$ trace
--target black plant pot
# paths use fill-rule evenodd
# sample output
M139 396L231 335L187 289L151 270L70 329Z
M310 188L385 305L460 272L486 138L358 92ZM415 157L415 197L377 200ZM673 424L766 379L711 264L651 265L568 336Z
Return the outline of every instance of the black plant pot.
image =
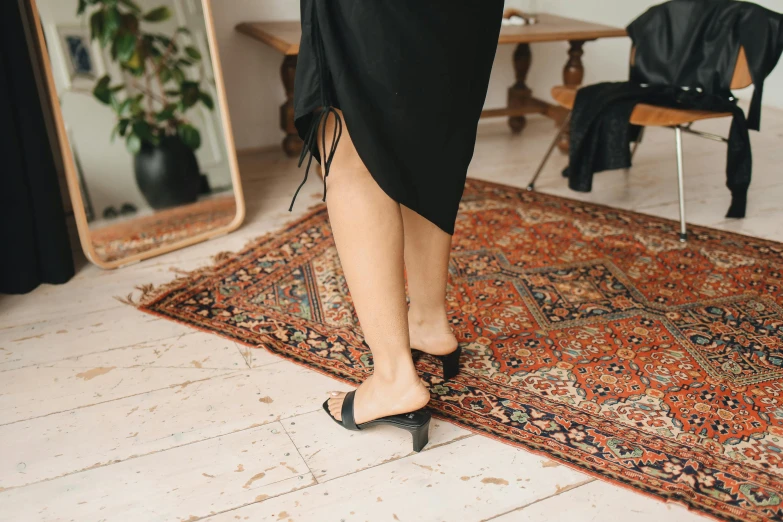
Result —
M143 195L150 206L155 209L162 209L195 202L199 194L202 183L198 161L192 149L187 146L176 136L163 138L158 146L154 146L148 143L144 143L141 150L135 158L135 172L137 183Z

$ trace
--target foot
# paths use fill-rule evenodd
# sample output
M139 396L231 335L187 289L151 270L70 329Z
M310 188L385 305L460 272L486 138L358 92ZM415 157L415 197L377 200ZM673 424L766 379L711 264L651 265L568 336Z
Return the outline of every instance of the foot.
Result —
M413 412L426 406L430 398L430 394L419 377L414 372L414 375L389 381L378 379L373 375L360 385L356 392L354 399L354 418L356 423L360 424L386 416ZM346 392L330 392L328 404L331 415L338 420L343 420L340 413Z
M431 355L445 355L453 352L458 347L458 342L452 331L445 312L439 320L423 320L414 316L410 311L408 317L410 344L412 348Z

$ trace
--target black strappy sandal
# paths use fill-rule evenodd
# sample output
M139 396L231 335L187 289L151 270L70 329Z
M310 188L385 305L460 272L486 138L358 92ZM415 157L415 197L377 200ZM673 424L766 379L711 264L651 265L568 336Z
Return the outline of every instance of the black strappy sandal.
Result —
M412 434L414 452L420 452L428 442L428 435L431 413L423 408L413 412L383 417L357 425L355 422L353 409L355 390L346 394L341 410L342 421L336 419L329 410L328 400L324 402L323 407L326 412L336 423L349 430L356 431L362 431L370 427L378 425L389 425L406 430Z
M443 370L443 378L445 382L455 377L459 372L459 361L462 350L461 346L459 344L453 352L444 355L434 356L441 361ZM412 354L414 362L415 362L425 353L412 347Z

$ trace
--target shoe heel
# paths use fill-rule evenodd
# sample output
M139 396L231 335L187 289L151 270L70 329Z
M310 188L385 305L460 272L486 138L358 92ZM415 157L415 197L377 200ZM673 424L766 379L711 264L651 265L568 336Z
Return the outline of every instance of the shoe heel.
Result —
M461 351L461 346L458 345L457 349L452 353L437 357L441 360L443 368L443 377L446 382L457 375L459 371L459 366Z
M425 425L422 426L411 431L413 443L413 451L419 452L425 447L428 442L428 437L430 421L428 420Z

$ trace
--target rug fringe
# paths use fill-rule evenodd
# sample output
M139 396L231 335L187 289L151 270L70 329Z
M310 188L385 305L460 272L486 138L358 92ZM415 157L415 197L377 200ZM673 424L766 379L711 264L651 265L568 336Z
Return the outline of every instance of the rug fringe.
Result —
M115 296L112 297L116 300L123 304L135 307L138 307L137 303L134 300L133 295L134 294L130 293L125 297Z
M259 237L250 239L247 243L239 252L221 251L211 257L212 264L188 271L173 267L168 270L178 275L173 281L156 286L152 284L139 285L134 288L142 293L135 299L132 292L125 297L113 296L117 301L140 309L149 306L162 298L168 293L185 285L192 283L195 278L208 277L216 274L223 265L236 259L245 252L275 238L279 235L280 231L270 231ZM283 228L287 230L311 218L313 214L317 213L325 207L324 203L319 202L309 208L306 214L286 223Z
M237 255L233 252L229 251L221 251L212 257L213 262L218 263L220 263Z
M132 291L126 297L118 296L114 296L114 299L126 305L132 306L137 308L153 294L157 292L155 285L148 283L149 284L138 285L133 288L141 293L139 297L135 298Z

